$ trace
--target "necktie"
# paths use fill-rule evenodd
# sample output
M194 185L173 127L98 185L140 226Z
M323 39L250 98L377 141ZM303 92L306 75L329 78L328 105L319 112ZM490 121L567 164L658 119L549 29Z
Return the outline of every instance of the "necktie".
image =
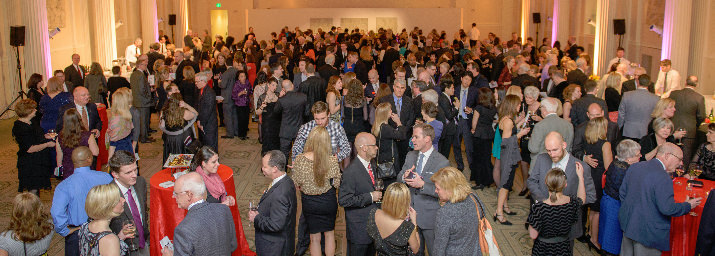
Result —
M371 181L374 187L375 184L375 181L373 173L371 166L371 164L368 164L367 168L369 176L370 176Z
M401 116L401 100L402 102L401 98L397 98L396 106L398 118L399 117Z
M460 101L460 113L463 119L467 119L467 116L464 110L466 106L467 96L467 91L466 89L462 89L462 93Z
M265 191L264 193L268 192L271 188L273 184L273 183L274 182L270 183L268 187Z
M423 162L424 158L424 154L420 152L417 164L416 169L415 168L417 174L421 176Z
M79 74L81 78L83 78L83 74L80 69L79 66L75 66L78 74Z
M89 128L88 115L86 106L82 106L84 107L81 107L81 115L82 121L84 126L89 130Z
M129 188L127 194L127 201L128 201L134 222L134 225L136 229L139 241L139 248L144 248L146 242L144 237L144 233L143 226L138 208L133 197L131 188Z
M621 62L621 58L618 58L617 64L620 64Z
M666 72L664 78L663 88L663 92L661 93L666 93L668 90L668 73L670 72Z

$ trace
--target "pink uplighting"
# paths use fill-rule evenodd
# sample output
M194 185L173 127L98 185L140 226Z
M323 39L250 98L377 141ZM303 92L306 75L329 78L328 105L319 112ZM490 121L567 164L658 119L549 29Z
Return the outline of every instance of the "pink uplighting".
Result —
M662 36L661 59L670 59L671 53L672 43L673 37L672 39L673 23L674 15L675 1L665 1L665 9L664 22L662 31Z
M557 40L559 19L558 20L559 14L559 0L554 0L553 10L552 15L552 25L551 38L551 42L550 46L553 46L556 40Z

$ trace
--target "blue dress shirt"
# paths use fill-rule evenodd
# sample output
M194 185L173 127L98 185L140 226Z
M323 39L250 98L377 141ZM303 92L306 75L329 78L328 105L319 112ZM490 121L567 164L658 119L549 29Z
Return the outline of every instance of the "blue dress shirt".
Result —
M98 185L108 184L113 181L112 177L108 173L91 170L89 167L80 167L75 169L73 174L57 185L55 190L51 209L51 213L56 233L66 237L69 233L68 225L79 226L89 220L85 210L85 203L87 195L91 188Z

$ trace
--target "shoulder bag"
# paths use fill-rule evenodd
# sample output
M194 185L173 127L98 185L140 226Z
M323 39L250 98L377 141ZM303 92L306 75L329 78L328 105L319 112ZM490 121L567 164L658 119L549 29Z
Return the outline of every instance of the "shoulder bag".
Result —
M397 175L397 173L394 166L394 148L392 144L391 146L391 160L383 163L380 163L380 161L376 161L377 163L377 173L376 178L380 179L395 178ZM379 158L379 150L381 141L381 137L382 129L381 130L378 137L378 160Z
M480 214L480 208L483 213L483 209L480 202L478 202L475 199L476 195L470 194L469 198L470 197L475 204L475 209L477 213L478 221L479 225L478 229L479 235L479 245L481 250L481 254L485 256L497 256L501 255L499 249L497 242L493 235L492 228L490 224L486 218Z

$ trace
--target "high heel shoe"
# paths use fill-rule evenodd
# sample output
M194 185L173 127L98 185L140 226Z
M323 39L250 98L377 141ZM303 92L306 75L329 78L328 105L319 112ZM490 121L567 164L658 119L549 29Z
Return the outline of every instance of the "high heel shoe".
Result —
M524 188L518 195L519 196L524 196L529 192L528 188Z
M603 253L602 249L599 248L589 239L587 242L589 249L590 252L592 249L596 251L599 255L603 255Z
M516 213L511 211L510 211L508 207L504 207L503 212L504 214L512 216L517 214Z
M512 223L507 220L502 221L500 220L499 220L498 216L503 218L503 215L495 214L493 217L494 221L500 223L502 225L512 225Z

